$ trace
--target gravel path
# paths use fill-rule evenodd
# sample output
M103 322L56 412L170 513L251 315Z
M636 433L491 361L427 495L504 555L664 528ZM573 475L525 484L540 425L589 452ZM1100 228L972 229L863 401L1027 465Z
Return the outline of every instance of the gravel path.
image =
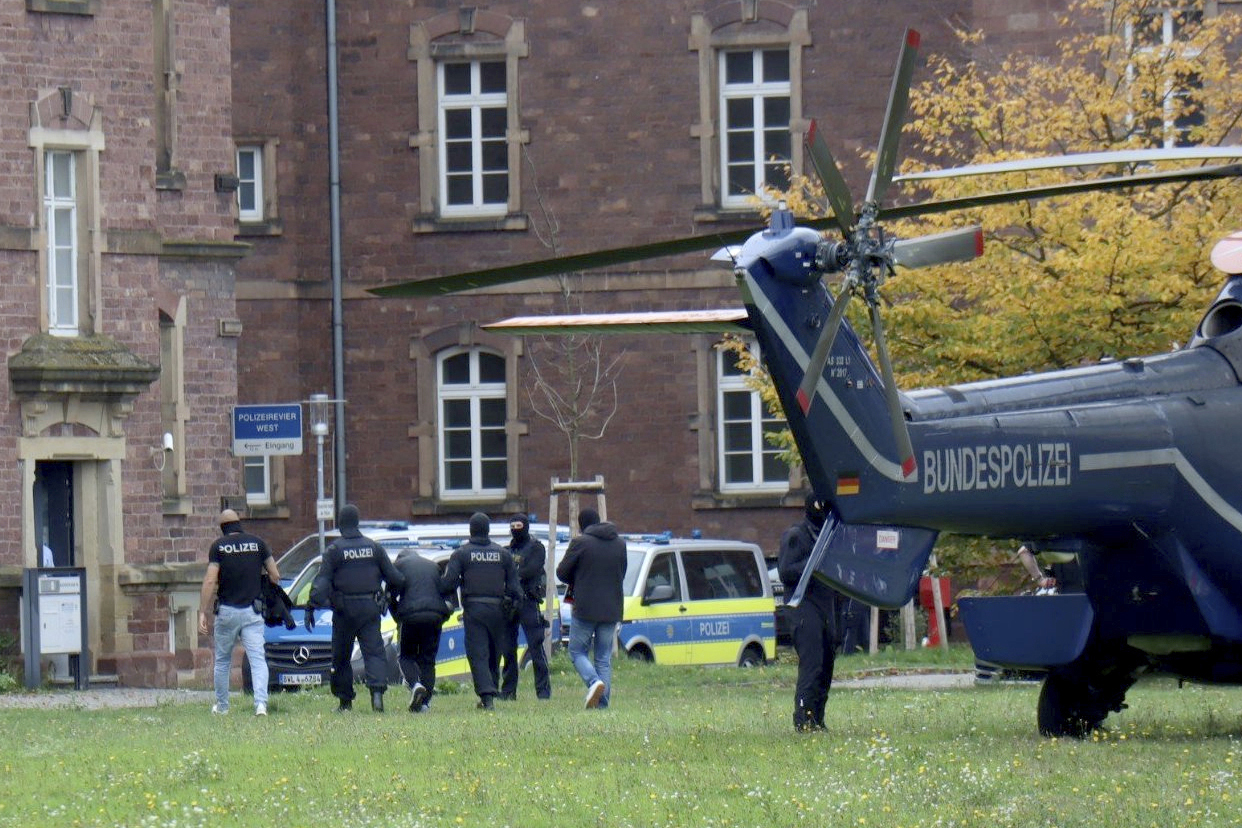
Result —
M0 709L11 708L30 708L41 709L62 708L92 710L97 709L153 707L165 704L196 703L210 705L214 697L213 691L168 689L128 688L93 688L85 690L61 690L8 693L0 694Z
M0 709L15 708L49 709L58 708L91 710L100 709L153 707L168 704L194 703L210 705L215 697L212 691L196 690L133 688L120 688L108 687L79 691L70 689L33 692L0 693ZM840 679L833 682L833 688L947 689L971 687L975 682L974 673L933 673L923 674L886 675L862 678Z

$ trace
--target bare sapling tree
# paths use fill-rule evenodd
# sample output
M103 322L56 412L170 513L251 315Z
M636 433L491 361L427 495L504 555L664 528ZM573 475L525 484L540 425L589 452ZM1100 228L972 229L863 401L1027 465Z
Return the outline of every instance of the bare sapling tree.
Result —
M566 335L531 338L526 357L534 381L527 389L527 396L536 415L554 424L566 439L569 480L579 480L582 441L602 439L618 407L617 382L621 372L625 350L607 355L602 335ZM531 225L540 241L556 256L560 256L559 223L538 187L537 176L531 175L539 219L532 218ZM580 273L554 276L559 288L559 304L562 314L582 313L580 291L574 289L582 282ZM524 149L526 162L534 172L533 161Z

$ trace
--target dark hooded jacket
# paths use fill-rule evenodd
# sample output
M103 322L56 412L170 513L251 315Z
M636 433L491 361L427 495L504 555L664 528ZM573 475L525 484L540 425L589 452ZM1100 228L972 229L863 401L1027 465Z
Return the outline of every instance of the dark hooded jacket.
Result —
M614 525L607 522L598 522L588 526L571 541L564 557L556 568L557 576L573 590L573 617L587 622L598 623L621 622L623 614L623 585L627 564L627 546Z
M440 591L440 574L438 566L432 561L413 551L406 551L399 556L395 564L404 577L405 583L393 610L393 615L398 621L445 620L451 614L449 605Z

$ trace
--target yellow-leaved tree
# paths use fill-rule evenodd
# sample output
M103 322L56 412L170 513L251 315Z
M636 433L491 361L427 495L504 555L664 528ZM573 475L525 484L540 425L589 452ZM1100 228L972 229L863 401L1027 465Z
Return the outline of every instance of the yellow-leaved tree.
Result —
M1079 365L1099 359L1156 353L1183 345L1225 277L1210 266L1209 253L1216 240L1242 227L1242 181L1227 180L1036 200L929 216L884 228L902 239L976 223L985 229L985 255L973 262L897 272L882 288L886 329L900 388L957 383ZM1157 147L1237 143L1242 122L1242 74L1236 74L1242 15L1231 12L1205 18L1202 5L1136 0L1074 0L1065 13L1057 58L1018 54L994 58L983 34L960 32L969 61L930 55L930 78L912 88L905 140L914 157L903 164L903 172L1052 155ZM996 176L943 179L922 183L902 197L920 201L1031 187L1046 183L1162 169L1168 164L1126 164L1105 168L1033 171ZM1013 551L978 540L942 538L940 563L961 574L1008 559ZM816 182L795 175L789 192L777 194L802 216L823 214L824 197ZM860 302L849 310L857 331L868 332ZM760 373L755 385L773 401L769 380ZM787 432L772 439L776 445L792 446Z
M1242 182L1228 179L1022 202L934 216L891 229L903 236L977 223L985 229L985 254L973 263L899 272L882 290L891 307L885 313L899 383L906 387L964 381L1073 366L1101 358L1156 353L1184 344L1224 278L1207 260L1213 244L1229 232L1242 228ZM1058 154L1236 142L1242 113L1241 75L1234 74L1242 15L1227 12L1207 19L1192 7L1139 0L1076 0L1066 12L1058 59L1016 55L993 61L982 58L963 63L930 56L930 78L912 90L907 132L918 159L905 168L958 166ZM941 180L926 185L918 197L942 198L1142 170L1134 164L1110 168L1057 170ZM987 42L977 34L963 35L970 54L988 56Z

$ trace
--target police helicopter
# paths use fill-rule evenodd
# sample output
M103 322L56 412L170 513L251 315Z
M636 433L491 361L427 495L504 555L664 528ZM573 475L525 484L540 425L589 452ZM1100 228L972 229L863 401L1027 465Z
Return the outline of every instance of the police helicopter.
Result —
M1242 411L1242 233L1218 244L1212 261L1229 276L1185 347L1173 352L1039 374L903 392L895 387L877 290L895 266L918 267L969 260L983 252L980 227L902 240L885 232L881 221L1019 200L1241 175L1240 163L1123 175L900 206L886 205L919 37L909 29L903 39L870 182L858 207L820 131L813 126L805 140L831 210L822 218L797 222L787 208L774 209L766 230L682 239L379 287L379 296L430 296L720 246L715 258L731 263L745 310L516 318L487 327L515 333L748 330L756 337L812 486L832 509L814 554L814 574L845 594L882 608L899 608L912 598L940 531L1010 539L1077 556L1086 588L1082 594L960 600L961 609L977 656L998 666L1046 672L1036 714L1043 735L1085 737L1123 706L1127 690L1145 673L1162 673L1193 681L1242 683L1242 445L1235 437ZM1123 164L1170 158L1164 150L1086 154L945 171L949 175L1054 167ZM843 312L850 301L865 303L877 360ZM1199 148L1181 158L1242 158L1238 147Z

